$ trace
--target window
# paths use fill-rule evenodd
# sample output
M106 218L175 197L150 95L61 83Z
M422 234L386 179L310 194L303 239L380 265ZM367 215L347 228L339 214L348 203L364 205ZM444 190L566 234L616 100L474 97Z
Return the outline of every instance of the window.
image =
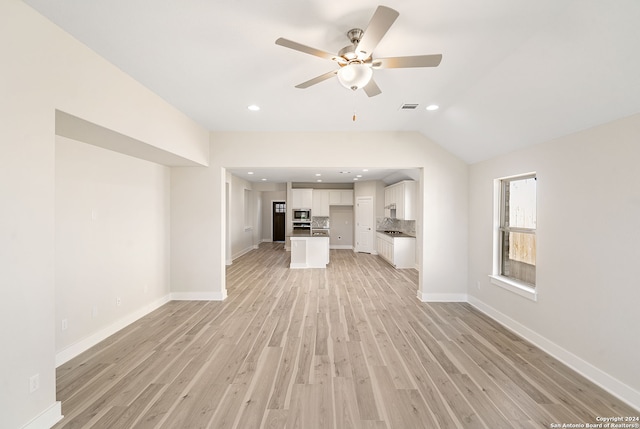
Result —
M274 202L274 212L277 213L286 213L286 204L283 202Z
M496 181L496 225L494 249L494 258L493 283L524 295L532 294L535 300L536 268L536 225L537 221L536 204L536 174L528 174L527 175L505 178Z

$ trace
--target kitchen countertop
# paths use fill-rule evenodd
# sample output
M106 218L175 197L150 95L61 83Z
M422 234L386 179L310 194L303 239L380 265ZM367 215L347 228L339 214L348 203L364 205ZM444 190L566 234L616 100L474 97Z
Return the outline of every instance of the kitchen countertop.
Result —
M318 231L293 231L289 237L294 238L302 238L306 237L310 238L319 237L329 237L329 235L328 231L324 231L318 235Z
M390 237L394 237L411 238L415 238L415 236L407 234L403 232L397 233L390 233L389 231L383 230L377 230L378 233L381 233L386 235Z

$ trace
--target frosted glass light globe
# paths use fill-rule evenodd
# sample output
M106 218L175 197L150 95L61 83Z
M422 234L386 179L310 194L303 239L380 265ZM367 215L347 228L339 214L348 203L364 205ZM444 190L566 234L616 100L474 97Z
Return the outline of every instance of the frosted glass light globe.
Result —
M337 73L338 80L344 87L355 91L367 85L371 79L373 72L371 68L367 65L359 63L351 63L341 68Z

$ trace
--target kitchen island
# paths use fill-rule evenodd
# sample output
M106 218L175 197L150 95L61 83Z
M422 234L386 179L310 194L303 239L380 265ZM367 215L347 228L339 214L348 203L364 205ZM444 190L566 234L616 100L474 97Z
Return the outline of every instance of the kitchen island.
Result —
M325 268L329 261L329 238L328 234L324 234L316 235L309 232L298 233L294 232L290 237L291 245L291 259L290 268L294 269L311 268Z

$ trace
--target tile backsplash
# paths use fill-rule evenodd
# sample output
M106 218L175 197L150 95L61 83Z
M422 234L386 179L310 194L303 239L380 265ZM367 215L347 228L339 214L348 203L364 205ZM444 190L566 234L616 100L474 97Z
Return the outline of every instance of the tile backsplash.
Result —
M330 227L330 218L327 216L312 216L311 228L316 229L329 229Z
M376 218L376 230L395 231L401 231L409 235L415 236L416 232L415 223L417 222L414 220L404 220L395 218L386 217L382 218Z

